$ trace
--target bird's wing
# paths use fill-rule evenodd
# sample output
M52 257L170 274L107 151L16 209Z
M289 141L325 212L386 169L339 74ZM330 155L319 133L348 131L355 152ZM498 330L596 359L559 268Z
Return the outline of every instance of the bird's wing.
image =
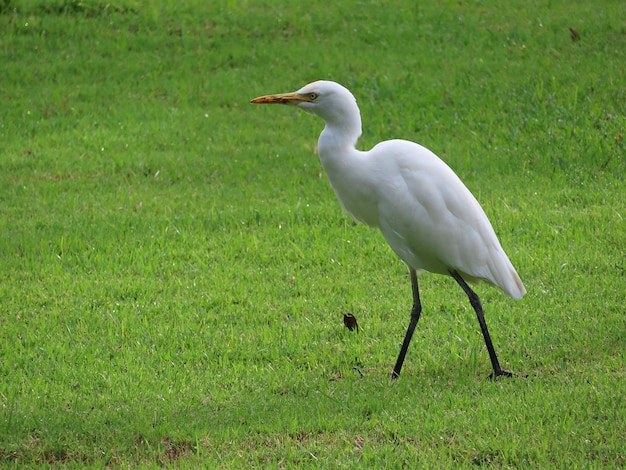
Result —
M455 173L441 160L426 148L412 142L395 140L382 143L372 150L373 157L381 167L380 174L388 175L379 186L379 214L381 231L392 248L409 266L421 270L449 275L449 270L456 270L469 281L481 279L500 287L508 294L517 298L523 296L523 286L507 256L503 250L491 225L481 206ZM384 161L375 157L385 154Z

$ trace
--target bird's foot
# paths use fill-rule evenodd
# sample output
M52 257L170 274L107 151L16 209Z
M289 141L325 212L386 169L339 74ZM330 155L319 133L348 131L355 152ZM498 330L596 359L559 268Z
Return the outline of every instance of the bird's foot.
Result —
M391 379L394 380L398 379L400 374L395 371L393 371L391 375Z
M492 372L488 377L487 376L488 380L496 380L500 377L524 377L526 376L521 376L505 370L504 369L500 369L497 371Z

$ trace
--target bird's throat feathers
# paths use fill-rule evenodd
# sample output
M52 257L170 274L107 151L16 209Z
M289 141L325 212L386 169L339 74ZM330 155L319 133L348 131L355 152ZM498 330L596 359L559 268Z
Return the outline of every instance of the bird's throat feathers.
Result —
M325 120L325 126L319 138L318 147L320 154L324 151L333 152L343 152L349 149L354 149L362 133L361 119L359 109L353 101L353 108L335 113L328 113L324 116L320 116Z
M333 157L338 158L337 156L347 151L354 150L361 134L360 120L359 125L348 129L344 127L334 126L326 122L326 125L319 137L318 144L318 151L321 158Z

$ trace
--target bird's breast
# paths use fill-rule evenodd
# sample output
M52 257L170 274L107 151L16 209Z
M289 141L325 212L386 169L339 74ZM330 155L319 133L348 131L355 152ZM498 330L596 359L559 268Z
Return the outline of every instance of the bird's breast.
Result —
M376 193L376 186L373 174L367 170L367 163L355 149L334 153L329 155L320 150L320 160L331 186L343 209L355 220L372 227L379 227L378 199Z

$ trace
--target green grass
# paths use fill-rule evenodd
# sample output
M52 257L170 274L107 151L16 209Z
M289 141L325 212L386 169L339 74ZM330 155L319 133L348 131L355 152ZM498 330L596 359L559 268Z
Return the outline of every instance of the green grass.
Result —
M0 465L244 467L440 467L490 465L497 467L575 468L624 466L626 459L626 389L625 248L626 8L623 1L587 2L396 2L393 8L373 2L329 3L221 1L172 2L4 0L0 8ZM388 379L408 321L411 300L408 273L376 232L355 224L340 210L314 152L322 121L289 108L250 106L248 100L262 94L290 91L318 78L340 81L358 98L365 122L361 148L395 136L421 142L449 162L481 202L529 291L520 303L485 285L477 286L502 365L529 378L486 382L490 366L475 317L462 291L448 278L424 275L421 284L424 311L399 382ZM342 326L342 312L354 312L362 329L357 335ZM570 25L580 33L580 41L570 40Z

